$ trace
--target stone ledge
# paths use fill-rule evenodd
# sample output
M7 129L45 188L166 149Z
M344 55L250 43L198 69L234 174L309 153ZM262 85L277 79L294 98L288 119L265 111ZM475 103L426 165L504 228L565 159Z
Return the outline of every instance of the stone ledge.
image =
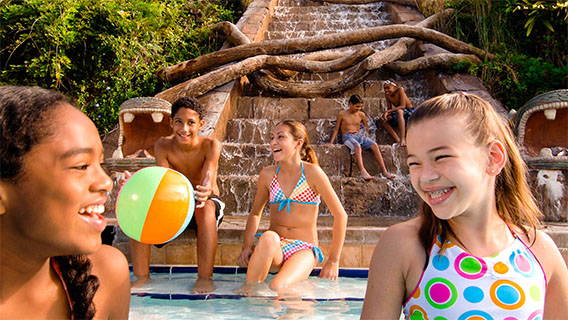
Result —
M402 219L349 218L344 247L341 258L341 267L359 267L368 268L373 250L381 235L390 225L403 221ZM246 216L226 216L219 230L219 241L214 265L235 265L242 245L242 237L246 224ZM195 235L193 230L187 230L179 237L166 246L159 248L152 246L151 253L151 264L197 264ZM545 226L544 231L551 236L559 248L564 260L568 264L568 225L551 223ZM320 247L326 256L329 252L331 244L332 226L332 217L319 217L318 222L318 235L320 242ZM128 239L119 229L113 245L118 248L130 259ZM263 217L259 229L260 233L268 228L268 217ZM109 225L116 225L116 219L109 219Z

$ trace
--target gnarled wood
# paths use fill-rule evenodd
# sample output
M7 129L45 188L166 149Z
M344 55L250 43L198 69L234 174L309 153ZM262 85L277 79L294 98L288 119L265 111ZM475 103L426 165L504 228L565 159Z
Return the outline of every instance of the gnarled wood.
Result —
M250 39L244 34L232 23L227 21L223 21L213 25L212 29L216 31L222 31L225 36L227 41L234 45L246 44L250 43Z
M369 70L374 70L379 68L386 64L397 60L407 55L409 49L414 43L416 39L404 37L400 39L392 46L376 53L366 59L366 68ZM456 11L452 9L447 9L439 13L432 15L417 24L416 27L429 28L435 25L439 21L447 19Z
M494 58L492 54L434 30L414 26L402 25L388 25L351 31L335 34L313 37L279 40L269 40L247 44L210 53L179 64L161 69L157 74L161 80L177 82L190 76L194 73L209 69L231 62L262 54L278 54L302 52L341 47L351 45L376 41L390 38L407 37L413 37L428 41L454 52L475 54L481 57Z
M375 52L372 48L365 46L350 55L345 57L330 61L313 61L282 56L274 56L262 55L249 58L234 64L223 67L175 86L157 94L156 97L172 102L183 96L198 96L203 94L218 86L240 77L261 69L278 68L306 72L331 72L343 70L350 67L355 64L360 62Z
M384 66L401 75L406 75L416 71L431 68L447 68L461 61L467 60L475 64L482 62L477 56L473 55L459 54L443 53L422 57L408 61L397 61L390 63Z
M380 2L376 0L319 0L317 1L324 2L338 4L347 4L352 5L363 4L367 4L376 2ZM417 6L416 1L417 0L384 0L381 2L388 2L402 5L415 7Z
M261 76L258 71L250 75L249 75L256 84L264 90L267 90L284 95L300 97L311 97L326 96L334 93L341 92L355 86L364 81L369 72L369 71L364 68L364 64L361 62L348 70L346 70L343 76L339 78L331 80L314 83L290 82L277 79L267 74Z

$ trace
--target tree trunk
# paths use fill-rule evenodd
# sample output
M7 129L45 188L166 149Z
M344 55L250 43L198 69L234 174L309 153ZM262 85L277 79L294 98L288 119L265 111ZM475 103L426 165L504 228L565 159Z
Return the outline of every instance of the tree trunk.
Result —
M295 39L275 40L267 40L256 43L246 44L210 53L176 65L164 68L158 71L157 76L163 81L176 82L188 77L194 73L206 70L234 61L262 54L280 54L302 52L333 48L399 37L414 37L428 41L454 52L475 54L481 57L493 58L493 55L483 50L474 47L437 31L420 27L403 25L388 25L351 31L335 34Z
M229 65L213 71L175 86L157 94L156 97L172 102L183 96L198 96L203 94L218 86L222 85L235 79L261 69L276 68L283 68L287 70L292 70L304 72L331 72L343 70L350 67L355 64L360 62L375 52L372 48L365 46L348 56L339 58L331 61L313 61L280 56L273 56L261 55L249 58L234 64Z
M409 49L414 43L416 39L404 37L397 41L394 45L373 55L366 59L366 68L369 70L374 70L379 68L386 64L397 60L407 55ZM436 24L438 21L447 19L456 12L452 9L447 9L439 13L432 15L427 18L416 25L416 27L429 28Z
M447 68L459 62L468 60L472 63L477 64L482 61L477 56L473 55L459 54L443 53L422 57L408 61L398 61L387 64L386 67L398 74L402 75L406 75L416 71L431 68Z
M376 0L319 0L317 1L324 2L338 4L346 4L350 5L367 4L376 2L380 2ZM384 0L381 2L388 2L402 5L416 7L417 3L415 2L418 0Z
M256 84L264 90L266 90L288 96L305 97L311 97L326 96L334 93L341 92L357 85L363 81L370 72L364 68L364 64L361 62L348 70L346 70L343 77L336 79L314 83L288 82L277 79L267 74L261 76L258 71L250 75L249 75Z

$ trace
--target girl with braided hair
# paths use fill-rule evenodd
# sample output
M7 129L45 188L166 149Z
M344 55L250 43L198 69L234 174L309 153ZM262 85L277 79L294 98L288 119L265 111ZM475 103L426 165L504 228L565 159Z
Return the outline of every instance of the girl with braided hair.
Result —
M238 264L243 267L248 267L244 293L256 283L263 282L269 272L277 274L271 282L270 287L274 290L280 292L307 278L315 266L325 260L318 246L317 229L317 221L320 198L324 200L334 218L332 243L328 259L323 265L320 274L322 278L336 279L338 275L338 264L346 232L347 216L324 171L319 167L314 150L308 146L308 136L306 128L299 122L294 120L283 120L273 129L270 144L274 160L280 164L267 167L260 172L256 196L247 221L241 255L238 260ZM270 203L270 228L262 234L256 234L266 201ZM254 239L258 237L258 243L253 250Z
M23 87L1 86L0 91L0 258L0 319L92 319L119 319L128 317L130 295L128 266L125 257L115 248L101 245L101 233L107 224L102 214L112 182L100 166L103 159L101 140L93 123L64 96L56 92L36 87Z

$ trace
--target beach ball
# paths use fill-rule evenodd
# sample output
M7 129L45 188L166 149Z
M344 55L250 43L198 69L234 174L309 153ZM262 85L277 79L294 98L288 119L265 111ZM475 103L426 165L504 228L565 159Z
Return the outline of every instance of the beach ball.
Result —
M116 204L116 214L119 226L127 236L140 242L150 244L160 244L173 240L186 228L193 216L195 203L193 187L188 179L182 174L174 170L162 167L154 166L139 170L126 181L119 193Z

